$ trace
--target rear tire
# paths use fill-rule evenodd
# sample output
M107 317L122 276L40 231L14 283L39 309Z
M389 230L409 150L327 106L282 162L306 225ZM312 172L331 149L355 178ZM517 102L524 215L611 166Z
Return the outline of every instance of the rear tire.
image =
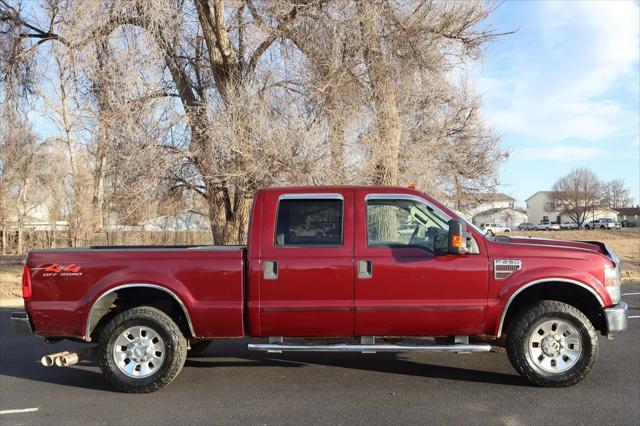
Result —
M124 311L113 317L105 327L100 336L98 357L100 366L106 378L119 390L129 393L150 393L163 388L176 378L185 363L187 351L187 342L178 325L166 314L158 309L146 306L141 306Z
M509 360L518 373L531 383L543 387L565 387L573 385L581 381L590 373L597 358L599 349L597 336L594 327L586 316L573 306L556 301L546 300L523 309L511 323L508 330L506 347Z

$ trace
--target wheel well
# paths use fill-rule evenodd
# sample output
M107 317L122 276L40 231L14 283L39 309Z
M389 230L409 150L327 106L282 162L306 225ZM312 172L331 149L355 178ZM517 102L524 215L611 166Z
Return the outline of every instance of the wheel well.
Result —
M602 311L602 306L596 297L588 290L578 285L565 282L545 282L528 287L516 296L516 297L510 304L502 325L502 333L508 330L510 323L523 308L536 302L543 300L553 300L562 302L573 306L586 315L596 330L603 332L606 328L605 320Z
M188 314L179 301L172 294L160 289L146 286L130 287L118 289L102 296L96 301L91 310L87 319L91 340L97 339L105 325L116 315L119 313L137 306L150 306L160 310L172 318L176 323L187 339L192 335Z

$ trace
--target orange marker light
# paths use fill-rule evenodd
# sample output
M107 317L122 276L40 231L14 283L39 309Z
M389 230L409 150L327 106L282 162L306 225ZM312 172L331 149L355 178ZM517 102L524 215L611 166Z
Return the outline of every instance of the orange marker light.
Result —
M411 189L415 190L416 188L416 184L414 183L412 183L408 185L408 188Z
M454 235L451 242L453 247L463 247L465 246L463 237L459 235Z

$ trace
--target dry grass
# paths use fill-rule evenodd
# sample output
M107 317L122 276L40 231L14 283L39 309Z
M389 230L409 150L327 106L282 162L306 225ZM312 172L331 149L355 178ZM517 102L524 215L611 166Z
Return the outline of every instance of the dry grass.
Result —
M0 265L0 298L13 297L21 297L21 285L22 263L10 262L2 262Z
M564 231L526 231L510 233L509 236L518 235L523 235L541 238L584 241L599 241L604 243L616 253L622 259L622 274L623 282L636 282L640 281L640 228L627 228L618 230L586 230Z

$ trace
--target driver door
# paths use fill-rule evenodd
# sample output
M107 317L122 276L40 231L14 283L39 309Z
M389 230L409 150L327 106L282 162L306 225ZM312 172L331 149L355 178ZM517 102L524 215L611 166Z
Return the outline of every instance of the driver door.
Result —
M481 332L487 302L488 280L488 267L486 255L482 248L479 254L436 254L448 231L447 219L438 209L430 211L428 202L414 195L402 194L371 194L364 190L357 190L355 202L356 225L355 258L356 277L355 284L355 335L360 336L412 336L435 335L467 335Z

